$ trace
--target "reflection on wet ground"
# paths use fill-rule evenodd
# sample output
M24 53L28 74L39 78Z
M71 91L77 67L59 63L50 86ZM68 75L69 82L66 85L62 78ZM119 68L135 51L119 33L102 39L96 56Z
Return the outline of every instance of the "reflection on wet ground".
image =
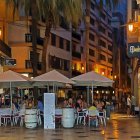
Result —
M64 128L61 126L60 126L54 130L45 130L42 128L31 129L27 129L23 127L7 127L1 126L0 129L0 140L83 140L92 140L90 139L99 140L136 140L140 139L140 119L137 117L127 117L126 115L114 114L113 114L111 119L107 121L107 126L105 127L101 125L98 128L85 126L81 125L82 126L75 126L74 128L68 129Z

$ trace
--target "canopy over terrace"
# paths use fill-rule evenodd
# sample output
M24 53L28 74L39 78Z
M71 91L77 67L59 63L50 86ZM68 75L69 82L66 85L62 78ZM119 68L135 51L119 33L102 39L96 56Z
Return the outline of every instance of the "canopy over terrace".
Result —
M11 90L12 87L18 87L31 86L29 82L30 80L31 79L18 73L14 72L10 70L8 70L8 71L0 73L0 88L10 88L10 94L12 94ZM12 104L12 95L11 96L11 106Z
M85 86L90 87L91 85L92 89L92 94L93 92L93 87L96 86L103 86L105 87L112 86L112 85L114 81L108 78L97 73L93 71L89 72L88 72L81 75L75 77L70 80L73 80L76 84L74 85L81 86ZM93 93L92 95L92 100L93 98ZM92 101L93 103L93 100Z
M53 93L55 89L54 88L57 86L61 86L59 87L66 86L66 84L75 84L75 82L73 82L73 81L62 74L55 70L53 70L51 71L36 77L32 79L33 83L34 81L33 86L46 86L50 87L48 86L53 86L53 87Z

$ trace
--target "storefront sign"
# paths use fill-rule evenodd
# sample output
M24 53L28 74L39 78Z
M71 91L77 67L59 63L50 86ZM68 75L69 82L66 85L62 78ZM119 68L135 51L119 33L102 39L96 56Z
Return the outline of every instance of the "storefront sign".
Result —
M140 57L140 42L135 42L137 43L129 43L128 46L128 56L131 57Z

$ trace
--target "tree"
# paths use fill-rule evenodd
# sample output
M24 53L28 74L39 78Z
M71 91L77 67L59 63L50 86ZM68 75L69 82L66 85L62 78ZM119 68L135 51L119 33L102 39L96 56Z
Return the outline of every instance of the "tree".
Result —
M60 22L60 16L63 16L68 23L71 23L76 26L79 22L79 20L82 16L82 11L81 7L82 3L82 0L6 0L8 5L9 4L12 5L14 7L13 14L16 12L20 13L21 8L24 9L26 16L29 16L30 11L31 11L32 21L32 36L33 40L32 40L34 56L34 60L33 62L34 64L33 69L34 77L36 74L37 73L35 68L37 67L36 56L36 37L37 23L43 19L45 23L46 27L44 41L43 49L42 54L42 73L45 73L46 71L46 59L48 44L50 38L51 28L53 27L57 27L57 26Z

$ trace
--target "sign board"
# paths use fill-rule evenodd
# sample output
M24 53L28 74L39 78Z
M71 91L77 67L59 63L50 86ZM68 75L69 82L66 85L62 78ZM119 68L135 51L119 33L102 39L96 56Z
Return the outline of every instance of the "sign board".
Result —
M5 65L10 66L15 66L16 64L16 59L6 59L5 61Z
M140 55L140 42L137 42L133 43L128 43L128 56L131 57L138 57L139 59Z
M55 129L55 93L44 93L44 129Z

